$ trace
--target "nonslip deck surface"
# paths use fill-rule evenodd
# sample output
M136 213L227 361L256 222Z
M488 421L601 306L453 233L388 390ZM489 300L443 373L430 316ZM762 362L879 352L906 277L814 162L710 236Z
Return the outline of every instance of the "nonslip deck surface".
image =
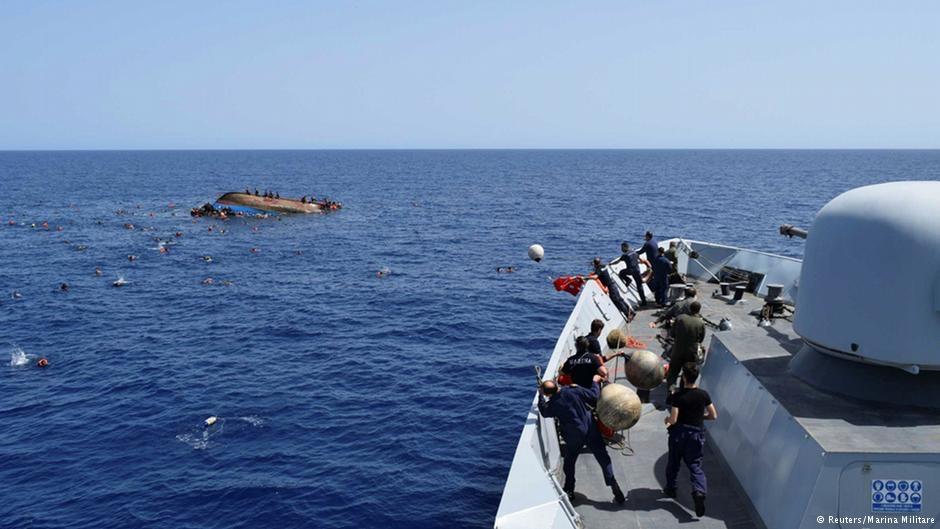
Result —
M650 394L650 404L644 404L642 419L629 432L629 445L633 450L608 449L613 462L615 475L628 500L623 505L613 504L611 490L605 486L599 467L590 452L582 452L577 464L576 509L583 518L586 528L616 528L620 529L693 527L705 529L718 528L746 529L763 527L746 497L739 488L734 477L715 451L706 442L705 465L709 490L706 515L700 519L694 515L688 471L684 466L679 473L677 499L666 498L661 492L664 485L667 447L667 432L663 421L666 415L664 404L666 393L661 385ZM658 354L664 351L655 338L658 331L649 328L647 324L655 319L653 309L642 309L629 327L631 334L647 344L647 348ZM607 364L619 384L630 386L623 373L623 361L615 359Z
M789 360L805 346L788 320L778 319L769 327L758 327L756 313L764 302L759 298L747 294L743 303L733 305L711 296L718 286L701 282L697 285L703 316L716 323L725 317L732 323L732 330L719 332L709 326L706 347L716 334L727 348L827 452L867 452L902 453L935 452L940 433L940 416L929 410L874 403L830 393L805 383L789 373ZM627 456L610 449L617 478L628 498L624 506L614 504L596 463L590 453L583 453L577 464L577 511L583 516L586 527L648 528L693 527L745 528L762 526L746 495L717 452L706 443L705 469L709 486L706 517L696 519L692 508L688 471L683 467L679 475L679 494L676 500L664 497L661 492L665 479L667 436L663 422L665 390L662 386L653 391L640 422L629 431L633 455ZM629 327L630 334L646 343L649 349L658 354L664 349L655 338L658 331L649 328L647 324L655 318L654 310L643 308ZM618 382L630 386L623 374L623 365L615 360L608 363ZM721 402L715 402L720 414Z

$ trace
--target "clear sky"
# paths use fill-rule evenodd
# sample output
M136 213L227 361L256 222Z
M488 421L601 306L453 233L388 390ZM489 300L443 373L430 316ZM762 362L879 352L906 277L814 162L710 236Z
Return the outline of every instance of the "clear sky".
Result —
M0 149L254 148L940 148L940 2L932 1L564 1L287 1L72 1L6 0L0 6Z

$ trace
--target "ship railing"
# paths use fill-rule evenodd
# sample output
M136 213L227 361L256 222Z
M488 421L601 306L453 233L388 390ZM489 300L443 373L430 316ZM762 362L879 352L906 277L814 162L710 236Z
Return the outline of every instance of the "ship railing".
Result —
M532 526L577 529L583 527L581 518L569 501L558 480L561 474L562 456L558 433L554 419L543 418L538 412L537 405L539 396L536 392L516 452L497 514L495 526L502 529ZM574 337L588 333L592 319L599 318L609 320L620 317L607 298L594 281L586 284L541 376L543 380L554 378L564 360L574 353Z

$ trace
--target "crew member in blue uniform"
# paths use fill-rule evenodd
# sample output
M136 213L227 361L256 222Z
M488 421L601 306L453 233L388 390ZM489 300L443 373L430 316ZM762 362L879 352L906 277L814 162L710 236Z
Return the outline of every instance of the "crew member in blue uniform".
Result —
M644 283L642 277L639 265L639 258L637 252L632 252L628 243L625 241L621 243L622 255L614 260L610 263L612 265L622 261L625 265L619 275L621 279L628 287L631 283L628 279L632 279L632 282L637 291L641 306L647 303L645 295ZM649 262L644 260L647 264Z
M606 380L609 372L604 364L604 357L599 353L594 353L588 337L584 336L578 336L575 341L576 353L567 359L560 370L560 374L565 374L571 377L572 382L577 385L586 388L591 387L595 375L600 376L602 380Z
M644 237L645 241L641 249L637 252L638 256L641 254L645 254L646 259L651 262L658 256L658 242L654 237L651 231L647 231Z
M619 286L615 284L606 267L602 263L601 258L597 257L593 261L594 270L599 280L608 291L608 296L627 322L632 321L635 315L635 311L630 306L623 298L620 293Z
M689 470L696 516L700 517L705 514L705 502L707 490L706 478L702 465L705 440L704 420L715 420L718 416L717 411L708 393L697 387L696 382L700 373L696 365L683 369L682 375L685 386L667 398L667 404L672 407L670 413L665 419L669 434L668 439L668 458L666 468L666 486L663 494L675 499L677 479L681 461L685 463Z
M603 355L601 346L599 342L599 338L605 326L604 322L599 319L594 319L591 323L591 328L590 332L586 337L589 343L588 347L590 352L598 356L603 360Z
M669 283L668 283L672 268L672 263L664 254L664 248L658 248L655 259L654 257L651 262L652 274L650 281L650 286L654 293L656 303L662 307L666 304Z
M575 475L575 465L582 448L587 445L602 469L606 486L610 486L614 496L614 502L623 503L625 498L614 476L612 463L603 440L592 415L592 410L596 405L600 390L600 376L595 375L590 388L573 385L560 388L555 382L550 380L542 383L540 387L541 396L538 402L539 413L544 417L554 417L558 419L562 437L566 443L563 468L565 475L564 490L572 502L574 501Z

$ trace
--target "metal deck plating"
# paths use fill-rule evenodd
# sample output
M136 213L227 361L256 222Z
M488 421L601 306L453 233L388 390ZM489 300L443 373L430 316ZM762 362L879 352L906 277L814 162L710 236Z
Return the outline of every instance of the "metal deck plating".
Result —
M910 514L940 518L940 414L933 410L871 402L827 392L804 382L790 371L791 359L817 361L820 354L804 345L788 320L778 319L769 327L759 327L754 312L761 308L767 283L784 284L784 296L793 300L798 289L800 262L792 259L706 243L688 242L701 257L696 262L680 253L680 269L696 282L705 317L716 322L726 317L734 328L728 332L709 329L707 357L700 386L709 391L719 411L719 420L708 424L705 467L709 479L708 510L696 527L791 529L795 527L861 527L817 522L817 517L860 517L887 514L874 509L872 487L877 480L918 480L923 488L922 511ZM694 520L686 469L679 473L679 496L675 501L662 495L667 447L662 408L666 390L655 389L639 423L628 433L634 455L622 455L611 449L617 479L628 498L624 505L614 504L595 461L586 453L577 462L577 501L572 507L559 489L561 459L554 424L539 417L534 407L530 409L496 518L496 527L573 527L662 528L681 527ZM573 352L573 337L586 333L593 318L606 320L605 332L627 326L605 294L592 282L583 290L547 366L546 377L552 377L561 363ZM746 295L742 303L730 304L711 295L719 286L705 282L725 266L764 274L756 295ZM657 354L662 351L647 323L653 318L651 311L641 310L628 329ZM629 385L623 375L623 364L609 363L618 383ZM879 527L911 527L900 522L900 512L892 512L899 524L881 523ZM635 303L635 292L620 287L626 298Z

